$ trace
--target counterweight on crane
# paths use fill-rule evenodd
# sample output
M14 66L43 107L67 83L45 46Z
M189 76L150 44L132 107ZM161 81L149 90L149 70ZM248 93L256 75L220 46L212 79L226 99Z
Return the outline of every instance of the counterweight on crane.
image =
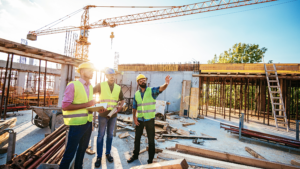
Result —
M208 1L202 2L186 5L180 6L102 6L88 5L83 8L84 12L81 17L81 22L80 26L68 26L55 28L49 27L44 29L40 29L35 31L30 31L27 36L27 39L32 40L37 40L37 36L52 34L61 33L65 32L67 30L76 31L80 30L80 36L78 40L76 40L76 47L75 58L83 60L88 60L88 54L90 42L88 42L88 33L90 29L109 27L114 27L122 25L137 23L152 21L171 18L182 16L195 14L214 11L239 7L250 5L259 4L269 2L278 1L276 0L212 0ZM89 8L93 8L98 7L123 8L167 8L163 9L129 15L124 16L101 19L93 23L89 24ZM62 18L65 18L54 22L54 23L58 23L62 21L66 18L71 17L68 15ZM76 10L72 15L77 12Z

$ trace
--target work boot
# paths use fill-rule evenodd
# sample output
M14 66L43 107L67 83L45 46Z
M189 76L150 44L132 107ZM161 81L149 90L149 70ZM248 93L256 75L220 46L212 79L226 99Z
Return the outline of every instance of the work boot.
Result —
M101 156L99 159L98 157L95 163L95 167L97 168L101 166L101 158L102 160Z
M107 154L106 157L107 159L110 163L113 162L113 156L112 158L111 154Z
M133 156L131 157L129 157L131 158L126 161L129 163L131 163L135 160L139 158Z

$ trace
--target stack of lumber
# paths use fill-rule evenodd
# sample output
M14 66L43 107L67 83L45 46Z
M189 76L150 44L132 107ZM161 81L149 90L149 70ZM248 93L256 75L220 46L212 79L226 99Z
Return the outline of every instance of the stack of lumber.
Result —
M130 168L133 169L176 169L199 168L216 168L239 169L255 169L259 168L274 169L283 169L281 168L289 169L293 169L297 168L296 166L275 162L264 160L266 159L252 158L248 157L219 151L212 150L191 146L182 145L177 143L176 146L171 148L164 149L156 152L158 157L153 160L154 164L143 165Z
M275 162L264 160L266 159L252 158L248 157L219 151L190 146L180 144L176 144L175 147L168 148L167 150L163 150L160 154L159 152L156 158L166 160L185 159L189 165L206 168L214 168L218 167L222 168L239 169L247 169L256 168L277 169L283 169L281 168L289 169L293 169L298 168L291 165Z
M9 135L9 133L5 131L5 129L12 128L16 125L17 119L18 118L13 118L5 121L1 121L0 124L0 148L4 147L5 145L5 148L8 141Z

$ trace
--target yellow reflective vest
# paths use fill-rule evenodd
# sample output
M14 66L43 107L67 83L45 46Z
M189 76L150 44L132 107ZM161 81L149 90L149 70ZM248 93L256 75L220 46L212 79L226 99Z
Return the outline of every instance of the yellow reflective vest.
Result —
M138 90L135 94L135 99L137 103L137 117L139 118L144 117L144 119L150 119L155 118L156 108L156 101L152 96L152 91L151 87L147 87L143 97L143 99L142 99L140 90Z
M119 85L115 84L114 85L112 93L111 91L107 81L104 82L100 83L101 89L101 93L99 97L100 103L107 103L107 110L111 110L116 106L119 99L119 96L121 91L121 87Z
M84 108L83 109L73 110L63 111L63 117L65 125L81 125L85 124L89 121L90 122L92 122L93 117L92 112L87 112L89 111ZM83 85L80 81L73 81L68 84L69 86L72 82L74 85L74 99L72 103L73 104L83 104L93 100L93 88L91 84L89 87L89 98L87 98L87 95L85 89Z

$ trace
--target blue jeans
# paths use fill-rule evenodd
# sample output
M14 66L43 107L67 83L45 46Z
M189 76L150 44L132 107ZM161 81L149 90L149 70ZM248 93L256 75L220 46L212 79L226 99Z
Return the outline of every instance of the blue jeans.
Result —
M105 117L98 116L99 130L98 129L97 146L97 157L100 158L102 157L103 149L103 139L105 134L105 130L107 127L107 131L106 148L106 155L110 154L113 137L113 133L115 125L117 118L117 117L112 118L108 119Z
M60 169L68 169L71 162L74 157L75 153L76 153L75 165L74 168L77 169L82 169L84 155L89 143L90 138L92 130L92 122L87 122L86 124L82 125L74 126L70 126L69 129L68 139L67 146L60 165ZM76 152L77 149L77 154Z

